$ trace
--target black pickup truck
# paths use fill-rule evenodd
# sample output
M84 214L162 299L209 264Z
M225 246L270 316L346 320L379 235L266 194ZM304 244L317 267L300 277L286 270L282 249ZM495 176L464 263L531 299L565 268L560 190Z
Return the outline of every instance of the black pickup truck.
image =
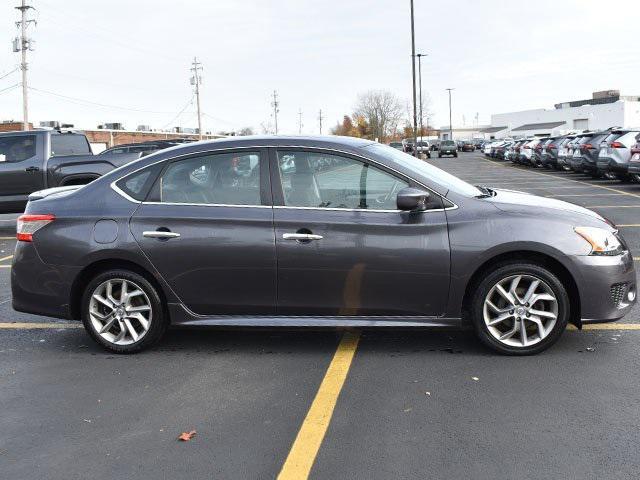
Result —
M88 140L84 134L76 132L66 132L54 130L25 131L0 133L0 213L15 213L23 211L30 193L54 187L86 184L114 169L140 157L141 153L125 153L101 155L93 155Z

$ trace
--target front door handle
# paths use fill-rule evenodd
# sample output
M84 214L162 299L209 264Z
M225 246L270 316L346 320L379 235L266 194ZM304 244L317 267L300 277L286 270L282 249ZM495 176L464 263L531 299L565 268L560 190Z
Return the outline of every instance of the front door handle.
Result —
M24 168L26 172L36 172L40 171L40 168L35 166L31 166L31 167Z
M165 239L176 238L180 237L180 234L175 232L164 231L160 231L156 230L158 231L144 231L143 234L144 237L151 238Z
M284 233L281 237L285 240L310 241L315 240L319 240L323 239L323 236L314 234L298 233Z

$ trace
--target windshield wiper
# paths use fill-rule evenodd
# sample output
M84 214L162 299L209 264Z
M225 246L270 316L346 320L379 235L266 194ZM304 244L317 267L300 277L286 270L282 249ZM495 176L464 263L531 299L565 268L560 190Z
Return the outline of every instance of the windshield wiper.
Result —
M478 195L474 198L485 198L492 197L496 195L495 191L487 187L480 185L476 185L474 186L482 192L482 195Z

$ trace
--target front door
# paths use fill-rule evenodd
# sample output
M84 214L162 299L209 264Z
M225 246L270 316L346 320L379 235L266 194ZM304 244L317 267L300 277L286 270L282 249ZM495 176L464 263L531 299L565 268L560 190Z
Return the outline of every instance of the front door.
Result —
M446 217L440 196L431 192L429 211L414 213L397 211L396 196L399 190L408 186L416 186L412 181L359 158L333 152L308 149L283 149L272 153L272 180L274 196L274 220L278 266L278 313L282 315L334 315L441 316L448 300L450 259Z
M267 156L264 150L200 154L168 163L152 190L150 200L141 205L131 220L131 230L136 240L149 259L185 305L192 311L201 315L245 315L274 313L276 297L276 264Z
M36 155L38 151L44 152L44 145L38 145L38 141L42 142L43 135L39 140L37 135L32 134L0 135L0 212L15 212L23 210L28 196L31 193L44 188L44 176L43 171L44 157Z

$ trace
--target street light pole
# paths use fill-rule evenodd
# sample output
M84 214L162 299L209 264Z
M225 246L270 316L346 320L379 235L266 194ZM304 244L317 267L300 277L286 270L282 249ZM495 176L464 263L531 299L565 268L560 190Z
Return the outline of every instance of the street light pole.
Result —
M449 97L449 112L450 126L449 131L450 129L450 136L449 140L453 140L452 125L452 117L451 98L451 91L455 89L453 88L447 88L446 90L448 91Z
M421 65L421 57L427 55L419 53L417 55L418 59L419 83L419 118L420 136L422 137L424 133L423 130L423 111L422 88Z
M413 135L414 139L413 154L417 158L417 119L416 96L416 86L415 63L415 39L414 16L414 4L413 0L410 0L411 22L411 43L412 53L411 57L412 61L412 71L413 93Z

